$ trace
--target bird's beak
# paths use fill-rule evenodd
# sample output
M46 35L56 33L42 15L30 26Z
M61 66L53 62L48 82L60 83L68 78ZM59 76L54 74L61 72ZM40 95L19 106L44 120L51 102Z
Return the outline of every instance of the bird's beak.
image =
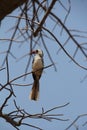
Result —
M31 50L30 55L35 54L36 54L36 53L35 49L34 51L32 51Z

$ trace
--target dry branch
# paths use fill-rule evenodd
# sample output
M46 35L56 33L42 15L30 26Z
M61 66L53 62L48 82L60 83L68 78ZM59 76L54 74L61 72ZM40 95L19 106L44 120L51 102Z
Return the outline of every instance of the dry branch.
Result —
M17 105L15 100L14 99L14 104L16 108L16 110L11 112L7 114L5 114L2 112L4 108L2 109L0 109L0 117L4 119L14 127L18 130L19 130L19 126L24 125L24 126L27 125L27 126L42 130L42 128L29 124L24 122L24 119L28 118L37 119L43 119L49 121L55 120L64 121L68 121L68 119L62 119L58 117L63 116L63 114L47 114L50 112L54 112L52 111L66 106L70 104L68 103L67 103L63 105L56 107L53 108L48 110L44 111L44 107L42 113L33 114L33 115L27 112L23 109L20 109ZM10 98L9 96L8 100Z
M75 120L64 130L69 130L77 121L79 119L85 116L87 116L87 114L82 114L78 116L75 118Z
M67 18L70 13L71 9L71 4L70 0L68 0L68 8L59 0L51 0L48 5L48 1L44 0L40 1L41 0L33 0L35 1L29 0L1 0L0 3L0 21L10 13L17 8L20 7L19 15L18 13L17 16L8 16L9 20L11 18L13 18L13 20L16 20L16 25L11 28L10 31L13 31L11 37L6 39L7 38L0 38L1 41L5 41L9 42L7 50L0 52L0 55L5 54L4 59L3 57L4 61L2 61L2 65L4 65L7 67L0 68L0 74L3 75L3 70L6 71L6 82L4 83L0 83L0 92L6 91L9 93L5 98L0 107L0 117L4 119L8 122L14 127L18 130L19 130L19 126L23 126L21 125L32 127L37 129L42 130L42 128L35 126L31 124L27 124L25 120L26 119L30 118L35 119L44 119L48 121L52 121L53 119L63 121L68 121L68 119L64 119L60 118L64 114L51 114L48 112L52 112L56 109L58 109L66 106L70 103L65 104L61 106L55 107L45 111L43 107L41 113L31 114L20 108L16 103L16 101L13 102L14 107L15 105L15 110L11 111L7 114L3 112L3 111L5 107L9 107L8 103L12 98L13 96L16 97L16 95L14 92L14 85L17 86L29 86L33 84L31 83L16 83L17 80L23 78L28 75L32 74L32 70L28 72L29 64L30 66L31 57L28 53L37 46L41 46L46 53L51 63L51 64L43 68L44 69L54 66L55 70L56 68L54 62L54 60L51 55L51 51L49 51L49 47L48 44L45 39L47 39L53 41L54 47L56 42L60 48L58 48L59 52L62 49L65 53L75 64L84 69L87 70L87 68L83 66L75 59L78 53L81 52L81 53L87 60L87 46L86 48L87 43L86 42L82 43L79 43L79 40L76 40L76 37L84 39L87 38L83 33L83 36L80 30L71 29L73 30L69 29L68 28L65 24ZM24 72L18 76L14 78L12 78L10 74L14 72L10 72L10 58L9 53L15 60L20 59L17 61L23 60L27 56L28 61L26 66ZM24 55L19 58L14 55L13 56L12 49L14 49L15 50L13 42L16 44L20 43L20 49L22 45L28 46L29 50ZM56 13L52 13L54 12L53 8L55 4L59 4L66 13L64 20L61 20ZM60 32L59 33L63 32L68 35L67 36L64 42L62 44L60 36L60 37L54 33L57 27L61 27L62 28ZM72 55L71 52L68 52L65 47L70 43L70 39L75 46L75 48ZM66 129L67 130L81 117L87 115L87 114L85 114L77 117ZM53 27L51 28L45 24L48 19L53 22L52 23ZM85 33L87 33L86 30Z
M57 0L52 0L52 1L44 16L39 25L39 26L34 33L35 38L37 36L39 31L41 31L42 27L45 22L51 11L51 10L55 4Z

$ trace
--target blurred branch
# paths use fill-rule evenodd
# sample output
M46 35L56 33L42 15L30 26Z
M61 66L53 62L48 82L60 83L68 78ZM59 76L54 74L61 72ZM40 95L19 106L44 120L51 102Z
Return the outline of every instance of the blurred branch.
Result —
M53 45L55 46L54 42L58 44L58 51L63 50L66 55L78 66L87 71L87 67L82 66L78 61L76 57L79 52L87 59L87 42L84 41L87 37L86 35L87 33L86 31L82 31L74 29L68 29L68 28L65 24L71 10L71 1L67 0L68 4L67 3L68 7L66 9L66 5L65 5L59 0L52 0L49 2L46 0L38 1L40 0L33 0L35 1L29 0L14 0L16 1L10 0L6 1L2 0L0 2L0 21L7 15L12 12L12 11L18 7L20 8L19 12L17 12L16 16L7 16L10 19L16 20L16 24L12 27L9 30L12 34L10 38L0 38L0 41L5 41L10 44L6 44L6 48L5 49L5 45L2 45L4 49L3 48L4 51L1 50L0 55L1 57L0 64L4 65L5 63L6 67L1 67L0 70L0 76L4 75L4 80L6 79L5 83L1 82L0 85L0 92L7 92L2 103L0 107L0 117L4 119L8 122L15 128L19 130L19 126L28 126L37 129L41 130L43 129L39 127L28 123L27 124L25 119L30 119L28 118L37 119L43 119L48 121L57 120L64 121L68 121L68 119L59 118L63 116L63 114L56 114L52 113L54 110L65 107L70 103L67 103L61 106L55 107L52 108L45 111L43 107L41 113L33 114L31 114L20 108L17 104L16 100L14 100L13 104L15 108L15 110L13 110L6 114L4 108L6 107L10 107L8 104L9 100L11 100L13 96L16 97L16 93L14 93L14 87L12 86L29 86L33 84L31 83L16 83L16 81L25 77L33 73L32 72L32 71L28 72L29 66L32 58L29 54L29 52L38 46L43 48L47 54L47 58L50 60L51 64L44 67L43 69L46 69L53 66L56 70L55 62L54 61L53 56L51 56L51 52L53 48L49 50L50 41L53 41ZM24 69L19 76L12 78L11 74L14 73L14 68L11 71L10 67L14 67L12 65L11 58L12 58L17 61L19 61L19 63L22 58L23 64L26 67L22 66ZM53 10L56 4L62 7L63 11L65 11L65 16L64 14L63 20L59 17L57 12ZM83 114L78 116L66 129L67 130L73 126L71 125L75 125L75 128L78 129L78 128L75 124L78 119L84 116L87 116L87 114ZM71 41L73 45L74 44L75 48L73 50L72 48L73 54L65 48ZM15 46L16 48L18 44L18 50L22 52L20 58L18 58L19 54L18 52L16 57L15 54L16 56ZM64 41L62 39L61 41L62 35L57 35L62 33L64 33L64 35L67 35ZM61 29L58 34L56 29L60 29L59 28ZM24 47L28 48L24 53ZM86 75L82 81L84 81L87 77ZM26 56L27 60L25 62L24 59ZM16 66L15 65L17 71L19 66ZM4 73L4 71L1 71L5 69L6 73ZM49 42L47 43L46 39L47 40L48 38ZM82 39L82 42L79 42L80 39ZM6 55L2 56L3 52ZM48 25L48 24L52 25L52 27ZM16 65L17 65L18 62L16 62ZM15 41L15 45L13 44ZM49 19L49 24L48 22ZM37 70L38 71L41 69Z
M5 68L6 70L5 66L4 68L0 68L0 71L4 70Z
M71 2L72 1L68 0L69 5L69 9L67 10L66 8L67 12L67 13L64 20L63 24L65 25L67 19L70 13L71 9ZM60 33L62 34L63 29L63 25ZM64 8L63 4L60 2L59 2L62 6Z
M82 125L83 126L87 125L87 121Z
M48 16L49 16L51 10L55 4L57 0L52 0L52 1L49 7L44 16L39 25L39 26L34 33L35 38L37 36L39 31L41 31L43 25L47 17Z
M3 108L4 107L1 107L0 112L0 117L2 117L4 119L14 127L18 130L20 129L18 127L22 125L26 125L30 127L36 128L37 129L42 130L42 128L36 126L23 122L24 119L28 118L39 119L43 119L49 121L53 120L68 121L68 119L62 119L57 117L59 116L63 116L63 114L49 114L47 113L52 112L56 109L58 109L66 106L70 104L68 103L67 103L63 105L56 107L53 108L51 109L46 110L45 112L43 107L42 112L43 113L33 114L34 115L30 114L23 109L20 109L17 105L15 100L14 99L14 104L16 108L16 110L11 112L7 114L5 114L2 112ZM4 105L6 104L5 102Z
M32 74L32 71L25 74L24 74L17 77L8 82L11 83L14 82L15 80L17 80L27 75ZM46 69L53 66L54 64L51 64L45 67L43 67L43 69ZM39 71L41 69L37 70L34 72ZM42 68L41 68L42 69Z
M70 129L76 122L79 118L81 118L85 116L87 116L87 114L82 114L78 116L77 116L75 120L64 130L66 130Z
M82 66L76 61L74 59L66 50L62 45L60 42L54 35L51 31L44 27L42 28L47 31L55 40L65 53L76 65L85 70L87 70L87 68L83 66Z
M7 71L6 69L7 73L7 83L5 85L1 85L0 91L3 90L7 90L9 93L7 97L5 99L0 108L0 117L6 120L6 122L10 123L15 129L19 130L19 127L23 125L26 126L24 125L41 130L43 129L39 127L25 122L25 119L31 118L34 119L43 119L49 121L55 120L64 121L68 121L68 119L63 119L59 117L64 115L62 114L49 114L49 112L53 112L55 110L60 108L65 107L68 105L70 104L68 103L67 103L63 105L56 107L50 109L45 111L43 107L42 110L42 112L40 113L35 114L31 114L27 112L23 109L22 109L19 107L18 106L15 100L14 101L15 110L12 111L7 114L3 112L5 107L9 107L7 103L9 102L10 99L11 101L11 97L14 96L16 97L13 90L12 85L17 85L22 86L24 85L19 84L12 83L15 81L25 76L26 75L28 75L32 73L32 71L30 72L17 77L12 80L10 80L9 73L10 73L9 68L8 58L6 58L6 67ZM52 64L49 65L43 68L44 69L46 69L54 65ZM31 85L32 84L28 84L26 85L25 86ZM38 71L41 69L37 70Z
M72 40L74 42L84 55L86 58L87 56L87 55L84 51L80 45L72 35L68 29L57 16L51 12L50 14L57 20L58 20L58 21L63 28Z
M9 81L7 80L8 82L5 85L1 86L0 91L7 87L6 86L10 85L11 88L11 85L15 85L15 83L13 83L15 81L26 76L26 75L32 74L32 71L25 74L23 74L11 80L8 77ZM53 66L54 64L50 64L50 65L43 67L43 69L46 69ZM8 69L7 69L7 75L10 75L8 74ZM41 70L40 69L35 71L35 72ZM18 86L21 86L21 85L18 85ZM31 84L28 84L31 85ZM8 65L7 65L8 66ZM7 67L8 68L8 67ZM41 68L42 69L42 68Z

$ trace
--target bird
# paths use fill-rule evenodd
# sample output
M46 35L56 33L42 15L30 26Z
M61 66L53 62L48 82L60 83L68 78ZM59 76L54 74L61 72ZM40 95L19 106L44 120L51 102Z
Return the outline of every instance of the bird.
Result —
M30 54L35 54L34 58L32 62L32 74L34 81L31 91L29 96L31 100L37 101L39 97L39 81L41 77L43 70L44 65L43 56L43 51L41 49L37 49L37 50L31 52Z

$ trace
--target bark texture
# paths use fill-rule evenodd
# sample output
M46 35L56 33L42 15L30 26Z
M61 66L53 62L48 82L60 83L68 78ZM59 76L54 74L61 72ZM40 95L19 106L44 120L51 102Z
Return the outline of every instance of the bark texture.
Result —
M13 11L18 7L23 4L27 1L29 0L0 0L0 22L3 18L4 20L4 17Z

